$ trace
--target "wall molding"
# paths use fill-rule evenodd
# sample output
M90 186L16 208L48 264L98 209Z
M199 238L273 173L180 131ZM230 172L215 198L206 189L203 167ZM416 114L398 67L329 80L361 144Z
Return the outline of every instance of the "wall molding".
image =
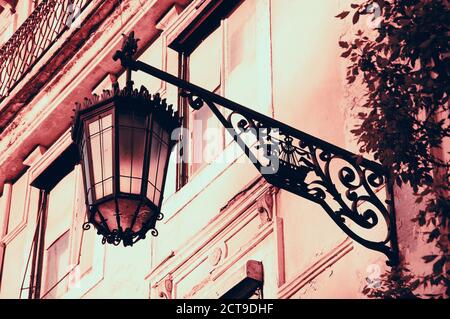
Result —
M23 206L22 216L21 220L16 227L15 226L12 230L8 230L6 234L0 239L0 243L6 246L18 236L26 227L29 219L30 211L29 209L31 202L30 200L33 189L30 185L30 172L29 170L25 173L27 176L26 186L27 185L25 192L26 192L24 201ZM8 212L7 211L8 217L5 218L6 222L5 228L8 228L10 209L11 202L12 196L12 192L9 199Z
M0 233L0 244L3 240L3 235L4 237L7 233L7 229L8 227L10 210L12 193L12 183L6 183L5 182L2 196L0 198L0 214L3 214L3 216L0 215L1 216Z
M104 279L105 265L106 249L105 245L101 244L101 240L95 240L94 247L94 255L92 263L92 268L86 274L82 276L77 285L79 286L73 287L66 292L61 298L66 299L80 299L84 297L93 289ZM76 265L72 271L74 271L77 266Z
M336 246L327 253L323 255L319 258L303 271L280 287L278 291L278 298L283 299L291 298L291 297L312 280L322 273L328 268L332 266L351 251L354 249L353 242L348 236L345 240Z
M152 288L156 288L164 279L170 273L174 279L174 295L176 290L176 284L197 266L198 262L189 262L192 261L209 262L211 265L211 278L217 278L238 261L243 256L259 244L264 238L273 233L274 223L273 219L269 221L261 219L260 212L258 209L259 201L266 193L271 192L275 198L277 190L263 179L260 178L250 183L251 187L244 193L237 194L239 198L235 200L230 200L231 204L224 209L214 218L209 222L207 226L200 231L190 239L186 241L187 245L183 246L182 250L172 252L168 257L151 269L145 279L155 283ZM226 241L250 223L256 221L259 223L258 232L246 243L241 247L239 251L230 255L228 251Z

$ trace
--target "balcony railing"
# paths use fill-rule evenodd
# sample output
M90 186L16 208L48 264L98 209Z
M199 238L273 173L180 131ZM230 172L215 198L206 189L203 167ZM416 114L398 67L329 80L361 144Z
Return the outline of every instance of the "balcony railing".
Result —
M86 0L43 0L12 36L0 49L0 102L4 100L25 76L36 64L68 28L77 27L76 20L78 16L87 6L90 1Z

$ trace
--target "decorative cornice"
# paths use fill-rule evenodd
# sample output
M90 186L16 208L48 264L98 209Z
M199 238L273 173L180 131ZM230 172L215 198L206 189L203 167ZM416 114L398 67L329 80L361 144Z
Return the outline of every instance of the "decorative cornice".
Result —
M175 21L178 17L182 9L178 4L175 4L157 21L156 26L157 29L163 31Z
M46 152L47 148L41 145L38 145L27 157L23 162L24 165L30 167L43 156L44 153Z

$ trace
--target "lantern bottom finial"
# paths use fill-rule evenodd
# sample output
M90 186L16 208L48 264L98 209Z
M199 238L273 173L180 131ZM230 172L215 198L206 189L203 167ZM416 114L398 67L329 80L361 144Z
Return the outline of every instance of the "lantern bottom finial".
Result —
M163 215L154 207L152 207L151 202L138 199L122 198L116 199L112 198L90 208L89 222L83 225L84 230L90 229L90 223L95 227L99 235L103 235L102 244L112 244L116 246L121 243L126 247L131 246L139 240L145 238L148 231L154 236L158 235L155 225L157 220L161 220Z

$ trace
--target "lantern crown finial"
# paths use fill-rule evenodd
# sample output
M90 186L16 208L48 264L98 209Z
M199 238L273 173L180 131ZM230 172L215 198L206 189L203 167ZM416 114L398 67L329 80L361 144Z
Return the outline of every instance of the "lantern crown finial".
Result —
M133 57L133 55L137 52L138 46L138 41L140 41L140 39L136 39L134 35L135 35L134 31L131 31L129 35L122 34L123 38L123 40L121 50L117 50L113 56L113 60L115 61L119 59L121 60L121 62L122 66L126 67L129 65L128 61L130 61Z

